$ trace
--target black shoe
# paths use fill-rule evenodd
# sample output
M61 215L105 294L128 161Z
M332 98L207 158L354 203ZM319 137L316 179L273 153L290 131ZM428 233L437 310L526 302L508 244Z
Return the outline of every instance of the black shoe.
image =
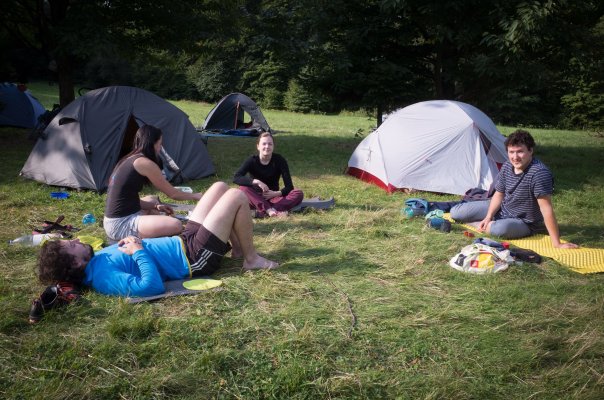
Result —
M510 255L516 259L521 261L533 263L537 263L538 264L542 262L542 257L537 253L531 250L519 248L510 249Z
M32 325L40 321L44 313L44 310L40 299L38 298L33 300L32 305L30 309L29 316L29 321Z
M66 282L60 282L56 284L48 286L39 297L32 302L29 315L29 322L33 324L39 322L42 318L45 312L49 311L49 310L67 305L80 299L81 295L79 290L71 284Z

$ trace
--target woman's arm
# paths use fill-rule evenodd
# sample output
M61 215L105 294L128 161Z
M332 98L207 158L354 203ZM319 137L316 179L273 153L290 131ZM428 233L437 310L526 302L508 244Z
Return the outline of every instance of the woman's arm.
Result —
M279 166L284 185L284 186L281 190L281 196L285 196L291 192L294 188L288 164L284 157L279 156L279 160L278 165Z
M247 176L251 165L253 161L253 156L245 160L239 168L235 173L233 178L233 182L238 185L243 186L252 186L254 185L252 177Z
M172 199L177 200L188 200L197 201L202 197L202 193L185 193L175 188L166 180L158 166L152 161L145 157L140 157L134 161L133 166L138 173L148 178L152 185L157 189ZM150 206L149 208L141 202L142 209L150 209L155 208L155 205Z

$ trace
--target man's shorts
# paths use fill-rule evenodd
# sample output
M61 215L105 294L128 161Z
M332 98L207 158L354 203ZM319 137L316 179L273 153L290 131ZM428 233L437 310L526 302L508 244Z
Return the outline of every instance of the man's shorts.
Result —
M140 211L125 217L112 218L104 217L103 226L108 237L112 241L118 241L129 236L138 236L138 217L144 213Z
M217 270L223 257L231 248L231 246L223 242L211 232L202 225L193 221L188 221L183 233L180 235L185 245L186 253L190 263L192 276L198 276L209 275Z

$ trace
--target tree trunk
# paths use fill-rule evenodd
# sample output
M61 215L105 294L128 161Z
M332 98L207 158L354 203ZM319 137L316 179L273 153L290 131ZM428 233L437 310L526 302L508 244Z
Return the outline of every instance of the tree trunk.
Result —
M61 55L56 57L57 69L57 74L59 89L59 97L60 107L62 108L72 102L75 98L73 78L71 62L69 56Z

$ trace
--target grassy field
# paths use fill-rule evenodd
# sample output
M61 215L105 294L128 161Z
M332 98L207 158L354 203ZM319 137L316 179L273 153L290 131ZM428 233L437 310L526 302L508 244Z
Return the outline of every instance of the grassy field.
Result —
M456 226L448 235L425 227L421 219L404 220L399 213L406 194L390 194L343 174L350 155L360 140L356 132L368 133L374 121L359 115L305 115L269 110L264 113L277 134L275 150L288 158L295 182L309 196L336 196L336 209L293 215L284 220L255 220L256 243L260 252L282 263L282 268L271 272L241 273L238 263L226 258L216 277L224 282L222 289L194 296L166 299L159 302L134 305L88 291L82 304L47 314L43 321L33 327L26 322L31 301L44 288L34 280L35 249L9 246L6 241L29 231L42 220L65 214L65 222L78 226L84 213L91 212L101 220L105 195L72 191L69 200L52 200L48 193L56 189L17 177L32 145L26 130L1 128L0 196L0 298L3 309L0 315L0 397L14 399L114 398L129 399L172 398L267 399L510 399L604 399L604 274L579 275L549 259L540 265L515 265L501 275L476 276L459 273L447 265L448 259L470 242ZM594 133L579 131L531 130L538 142L537 156L552 168L557 180L554 204L564 239L587 246L604 248L604 138ZM220 179L228 182L239 163L255 150L253 139L211 139L208 148L217 169L217 176L188 183L201 191ZM195 125L200 125L212 105L189 102L173 102L188 114ZM32 89L48 108L56 101L56 87L35 84ZM413 196L445 201L456 197L416 192ZM101 227L95 226L83 232L104 237ZM510 133L514 127L499 127L503 133Z

